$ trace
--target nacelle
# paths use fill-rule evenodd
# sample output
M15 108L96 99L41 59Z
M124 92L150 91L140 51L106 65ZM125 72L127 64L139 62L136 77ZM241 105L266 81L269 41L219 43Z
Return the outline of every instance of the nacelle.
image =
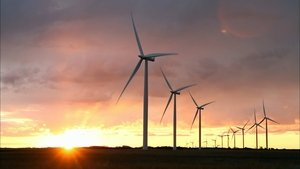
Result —
M180 92L175 91L171 91L171 93L178 95L180 95Z
M142 59L154 62L155 60L155 58L142 56L143 55L138 55L138 57L140 57Z

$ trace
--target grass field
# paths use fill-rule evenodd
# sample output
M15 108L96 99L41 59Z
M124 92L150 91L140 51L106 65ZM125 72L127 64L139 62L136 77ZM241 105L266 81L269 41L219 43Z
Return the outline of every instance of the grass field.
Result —
M46 148L38 149L34 148L14 149L1 149L1 159L0 168L3 169L97 169L130 169L134 168L143 169L176 169L180 168L187 169L273 169L300 169L300 150L268 150L236 149L204 149L200 150L196 149L180 149L176 151L169 149L151 149L144 151L140 149L120 148L95 148L79 148L68 151L60 148Z

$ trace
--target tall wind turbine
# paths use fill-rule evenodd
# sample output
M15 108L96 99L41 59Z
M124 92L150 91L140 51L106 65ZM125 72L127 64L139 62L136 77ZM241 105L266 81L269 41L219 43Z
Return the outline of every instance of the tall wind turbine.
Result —
M144 74L144 92L143 111L143 149L146 150L148 149L148 61L150 61L154 62L156 57L158 57L170 55L176 55L176 53L156 53L144 54L143 50L134 21L132 14L131 13L131 18L134 32L137 43L139 50L140 54L138 56L140 59L137 64L128 80L119 97L118 96L117 104L125 90L132 79L140 67L143 61L144 61L145 65Z
M268 150L268 120L269 120L275 123L279 124L279 123L275 121L268 117L267 117L265 109L264 100L263 103L263 108L264 118L258 123L261 124L265 119L266 123L266 147Z
M236 139L235 134L240 130L234 130L231 128L230 128L233 134L232 136L234 139L234 148L236 148Z
M244 131L247 124L248 124L249 121L249 119L243 127L236 127L242 131L243 145L243 149L245 147L244 144Z
M254 127L255 127L256 135L256 149L258 149L258 126L262 128L263 128L258 122L257 124L256 115L256 111L254 108L254 117L255 123L246 131L248 131Z
M161 123L167 109L171 101L173 96L174 96L174 104L173 121L173 150L176 150L176 117L177 119L176 112L176 95L180 95L180 91L181 91L188 88L193 86L197 84L188 85L183 87L177 88L179 89L173 90L173 89L170 84L165 75L163 71L161 69L161 71L166 82L170 90L171 95L170 95L169 99L165 108L162 116L160 122Z
M201 113L203 109L204 111L204 107L214 102L215 101L209 102L199 106L191 94L192 93L189 93L193 101L196 106L196 111L191 127L191 129L193 125L198 114L199 112L199 149L201 149Z

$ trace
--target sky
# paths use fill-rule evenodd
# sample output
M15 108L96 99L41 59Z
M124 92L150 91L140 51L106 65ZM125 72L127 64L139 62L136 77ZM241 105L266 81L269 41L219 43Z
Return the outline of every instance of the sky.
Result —
M177 137L179 146L196 146L198 129L197 123L190 129L196 108L188 93L190 91L199 104L215 100L203 112L202 120L203 140L208 140L209 147L213 145L212 139L218 138L218 145L222 145L217 135L228 131L229 127L243 126L249 119L248 129L254 122L253 112L256 108L258 121L263 118L262 101L264 100L268 116L281 124L269 123L269 147L300 149L299 137L299 1L289 0L242 1L224 0L150 0L50 0L46 1L32 0L2 0L1 5L1 147L35 147L62 146L71 142L76 146L120 146L127 145L135 147L142 147L143 65L129 85L118 104L117 99L139 59L139 53L133 31L130 15L132 11L142 45L145 53L160 52L175 52L179 55L158 58L149 64L149 146L172 146L172 104L168 109L161 124L159 122L169 96L169 90L160 71L161 66L173 87L175 88L194 83L198 84L177 96ZM247 147L255 147L255 130L248 130L245 137ZM265 147L265 129L259 129L259 146ZM241 132L237 136L237 146L241 147Z

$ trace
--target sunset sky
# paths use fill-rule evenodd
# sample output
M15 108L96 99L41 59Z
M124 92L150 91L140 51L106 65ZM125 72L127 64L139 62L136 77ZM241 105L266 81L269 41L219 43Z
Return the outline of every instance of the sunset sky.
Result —
M200 104L216 100L204 110L202 118L203 140L208 140L208 146L214 145L211 139L215 139L218 135L228 131L229 127L242 126L250 119L247 129L254 123L253 110L257 109L257 116L259 121L263 118L262 101L264 99L268 116L281 124L269 123L269 147L278 148L299 148L299 0L243 0L239 1L229 0L90 0L1 0L1 147L33 147L64 146L70 142L75 146L118 146L127 145L135 147L142 147L143 73L143 65L131 83L117 105L116 101L138 60L138 50L133 31L130 15L132 11L141 41L145 53L158 52L175 52L179 55L162 57L149 64L149 146L172 146L172 105L167 112L161 125L159 122L169 96L169 90L160 71L161 66L174 88L193 83L198 84L177 97L177 135L178 146L196 145L198 138L198 123L190 130L191 125L196 109L188 93L189 90ZM246 133L245 147L255 148L255 134L253 129ZM259 129L259 146L265 147L265 129ZM242 147L240 132L237 136L237 146Z

